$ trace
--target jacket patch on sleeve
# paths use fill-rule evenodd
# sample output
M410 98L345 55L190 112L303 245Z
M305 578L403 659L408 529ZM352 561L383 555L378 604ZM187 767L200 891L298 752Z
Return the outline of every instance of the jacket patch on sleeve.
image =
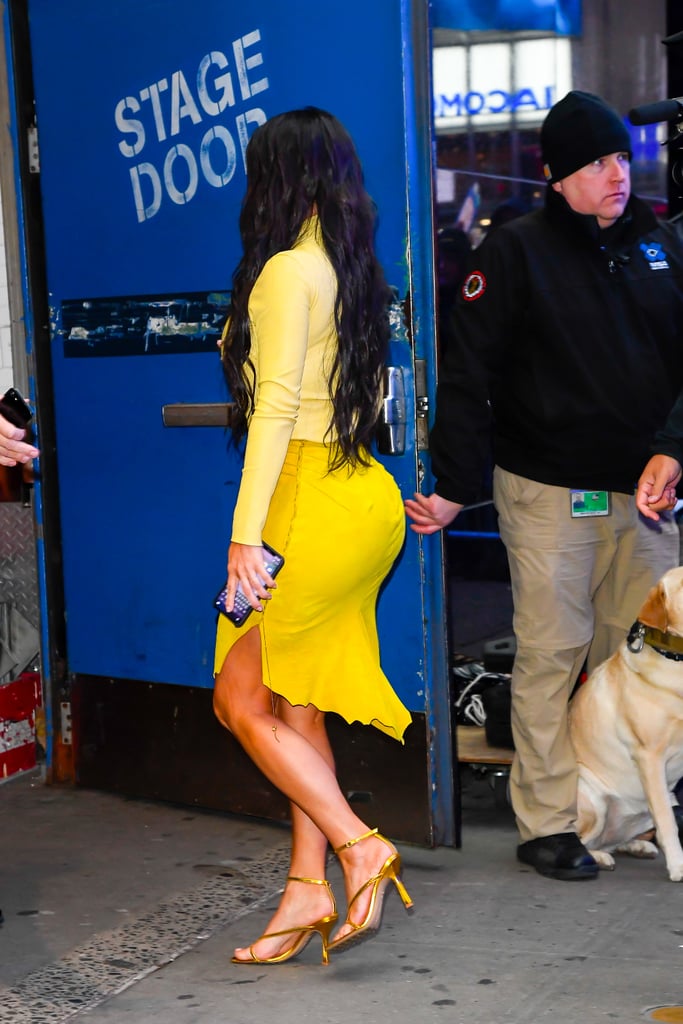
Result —
M486 289L487 283L484 274L479 271L473 271L465 279L462 286L462 295L465 301L472 301L481 297Z

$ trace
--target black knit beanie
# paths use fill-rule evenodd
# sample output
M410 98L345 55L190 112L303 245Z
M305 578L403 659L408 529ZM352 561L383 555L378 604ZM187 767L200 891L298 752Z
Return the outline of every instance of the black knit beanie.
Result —
M599 97L589 93L575 90L570 92L550 109L541 128L541 143L544 175L549 183L559 181L598 158L617 152L627 152L632 155L630 133L618 114Z

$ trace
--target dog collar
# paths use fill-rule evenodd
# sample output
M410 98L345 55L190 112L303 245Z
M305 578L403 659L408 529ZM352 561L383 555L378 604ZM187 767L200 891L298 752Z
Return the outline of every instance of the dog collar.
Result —
M683 661L683 638L645 625L637 619L632 626L627 637L627 644L629 651L639 654L645 644L651 647L658 653L671 660Z

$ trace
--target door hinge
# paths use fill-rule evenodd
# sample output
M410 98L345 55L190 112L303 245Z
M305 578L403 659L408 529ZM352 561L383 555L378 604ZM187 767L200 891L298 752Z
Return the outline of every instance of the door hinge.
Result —
M40 162L38 142L38 131L36 123L28 126L27 132L28 152L28 162L29 172L33 174L40 174Z
M60 724L61 742L65 745L72 745L72 721L71 702L60 702Z
M418 452L428 450L429 440L429 426L428 422L429 404L427 389L427 365L425 359L415 359L415 390L416 412L416 443Z

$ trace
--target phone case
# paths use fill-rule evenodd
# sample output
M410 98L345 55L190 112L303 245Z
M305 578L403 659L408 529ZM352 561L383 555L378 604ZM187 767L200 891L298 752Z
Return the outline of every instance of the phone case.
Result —
M238 585L232 611L228 612L225 606L227 594L227 582L214 600L214 606L236 626L241 626L246 620L250 613L254 610L247 600L239 583ZM269 574L274 578L280 570L284 564L284 557L264 542L262 546L266 553L265 566Z
M10 422L14 425L20 427L25 428L32 418L32 411L24 400L20 393L14 388L10 387L0 399L0 413Z

